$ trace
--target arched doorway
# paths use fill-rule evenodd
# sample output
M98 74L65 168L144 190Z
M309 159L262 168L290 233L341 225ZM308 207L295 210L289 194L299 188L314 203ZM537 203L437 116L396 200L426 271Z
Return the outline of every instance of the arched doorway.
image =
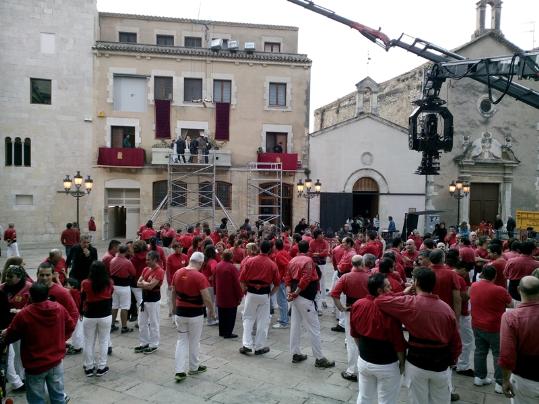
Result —
M260 193L259 198L259 211L260 219L264 220L267 218L271 218L278 214L279 197L274 196L278 188L276 183L263 183L260 187L268 191ZM281 220L284 225L290 227L292 226L292 199L294 187L290 184L282 183L282 194L281 201L282 205L281 216ZM270 219L270 223L277 224L275 221Z
M369 177L360 177L355 183L353 187L353 217L361 216L362 217L373 218L378 215L379 201L379 187L377 182L373 179Z

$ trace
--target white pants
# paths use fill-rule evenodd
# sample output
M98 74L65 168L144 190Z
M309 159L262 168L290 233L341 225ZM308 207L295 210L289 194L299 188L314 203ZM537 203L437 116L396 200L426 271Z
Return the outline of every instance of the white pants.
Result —
M84 348L83 352L84 356L83 365L85 369L92 369L97 366L98 369L103 369L107 364L107 353L110 337L110 330L112 322L112 317L111 315L101 318L91 318L83 317ZM94 352L96 339L98 343L98 352L97 361L94 357Z
M131 287L131 290L135 298L137 305L137 309L140 309L140 305L142 301L142 290L141 288Z
M462 316L461 314L459 322L459 331L462 343L462 351L458 359L456 370L461 371L466 370L471 368L470 357L472 351L474 347L474 338L473 331L471 325L471 316Z
M357 400L357 404L371 404L377 402L380 404L394 404L398 402L401 383L401 377L398 364L398 361L393 363L384 365L374 364L368 362L359 357L357 361L358 377L358 386L359 392Z
M513 374L511 377L511 382L513 386L515 397L511 399L511 404L537 404L539 401L539 382L538 382L523 378L517 375Z
M441 404L450 403L451 395L449 383L450 373L449 368L443 371L438 372L421 369L406 361L404 382L408 390L408 404Z
M112 309L118 309L129 310L131 306L131 288L128 286L114 286L114 290L112 296Z
M194 317L189 317L175 316L175 321L178 333L178 338L176 346L175 359L175 373L185 373L189 370L194 371L198 369L200 362L199 354L200 348L200 341L203 327L204 319L202 315Z
M90 237L90 242L93 243L96 241L96 236L95 238L96 231L89 231L88 233Z
M7 245L7 250L6 255L7 253L7 258L12 257L19 257L20 255L17 242L15 242L8 246Z
M83 326L83 322L84 321L79 318L76 325L71 337L71 344L75 349L79 349L84 347L84 335Z
M216 297L214 288L210 286L208 289L210 296L213 308L213 310L215 314L215 320L210 320L209 316L207 319L207 321L208 325L212 325L218 323L218 318L216 304ZM269 310L268 313L269 315Z
M335 308L335 315L339 325L344 328L345 326L345 318L344 313ZM334 290L333 289L339 278L338 275L338 271L334 271L333 273L332 282L330 290ZM346 301L345 300L344 294L341 294L340 298L341 304L345 305Z
M25 376L25 372L20 359L20 340L9 345L8 350L8 357L7 370L6 374L7 380L11 385L14 390L20 387L24 384L22 380Z
M144 310L140 310L138 315L139 335L140 346L150 345L149 347L159 347L160 335L159 322L160 318L159 314L160 308L160 301L155 302L144 302Z
M270 322L270 298L268 294L260 295L248 292L247 291L243 313L243 346L252 349L259 350L265 347L267 339L268 329ZM256 336L253 344L252 330L255 322L256 322Z
M358 371L358 358L359 354L358 347L355 341L352 337L350 333L350 311L345 312L345 326L346 340L347 356L347 360L348 366L346 372L349 374L357 375Z
M301 354L300 340L301 336L301 326L303 325L309 335L312 348L312 352L315 359L320 359L324 357L321 349L320 330L320 325L318 315L313 301L307 299L301 296L299 296L291 302L291 312L290 345L290 351L292 355L297 354Z

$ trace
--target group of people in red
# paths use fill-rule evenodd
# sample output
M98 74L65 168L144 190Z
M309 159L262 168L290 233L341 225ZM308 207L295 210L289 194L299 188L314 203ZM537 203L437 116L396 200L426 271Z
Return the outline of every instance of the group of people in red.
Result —
M414 231L402 246L402 239L383 240L376 231L355 235L344 231L331 238L314 226L304 226L299 233L278 232L269 223L252 228L247 218L239 231L229 235L225 218L214 231L205 223L188 228L185 234L165 224L156 232L151 221L139 229L139 239L133 242L110 241L107 253L98 261L96 251L84 234L65 259L57 248L39 265L36 283L26 274L21 257L10 257L3 272L0 299L3 323L2 342L9 343L10 365L8 373L14 389L25 389L29 403L44 398L46 385L51 402L64 402L62 358L67 354L83 353L83 371L88 378L108 374L107 357L112 351L110 332L130 333L129 320L137 320L139 343L133 352L148 355L159 349L161 287L166 278L169 303L168 312L178 332L175 356L175 380L179 382L208 369L200 363L200 343L204 322L219 327L219 336L225 339L239 338L234 332L238 306L243 302L241 346L238 351L244 355L263 355L271 351L267 341L273 309L279 310L273 329L290 329L291 362L300 363L309 358L301 350L302 328L308 334L315 366L325 369L336 365L322 353L319 316L327 305L325 283L335 305L337 324L332 330L345 333L348 362L341 377L358 383L358 403L395 403L402 383L407 387L410 403L444 402L459 399L453 388L451 368L461 375L473 377L475 386L491 385L486 366L488 351L493 353L495 390L520 403L536 402L539 392L539 379L537 371L539 315L539 263L534 240L501 240L449 234L449 244ZM47 330L48 339L39 339L38 329ZM470 358L474 345L473 370ZM409 336L404 339L403 325Z

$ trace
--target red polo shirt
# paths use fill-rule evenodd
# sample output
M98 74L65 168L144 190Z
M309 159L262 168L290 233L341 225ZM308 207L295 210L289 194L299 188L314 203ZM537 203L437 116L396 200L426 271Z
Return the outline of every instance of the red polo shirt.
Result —
M347 298L347 305L353 304L356 300L364 298L369 294L367 286L371 271L365 268L360 268L358 269L354 268L351 272L345 274L339 278L331 292L331 296L338 299L343 292Z
M507 264L507 262L504 258L500 257L490 262L489 265L493 266L496 270L496 277L494 283L499 286L502 286L503 288L507 288L507 280L504 274L504 270Z
M358 253L352 248L348 249L350 250L344 250L344 254L343 254L341 259L338 264L338 269L340 274L349 273L352 268L352 257Z
M171 285L173 274L179 269L187 266L188 262L187 255L180 253L175 253L168 256L167 259L166 273L167 285Z
M105 266L110 275L110 264L115 255L111 254L110 251L107 251L104 255L101 260Z
M506 309L507 305L511 303L512 299L506 289L491 282L484 280L472 283L470 290L470 296L472 320L472 327L485 332L497 333L500 329L501 318Z
M239 280L239 272L235 265L230 262L222 261L216 267L214 276L216 297L216 306L223 308L236 308L241 302L243 295Z
M288 251L284 250L279 250L275 253L274 257L275 263L276 263L278 268L281 281L285 281L284 280L288 267L289 263L292 259Z
M510 280L519 280L526 276L531 275L535 268L539 268L539 261L537 261L531 256L523 255L514 258L508 259L504 272L505 277Z
M453 309L453 290L460 290L458 275L450 269L451 268L444 264L432 264L431 269L436 275L436 281L434 289L432 293L437 295L446 303Z
M298 287L303 290L312 282L318 280L318 273L316 272L316 268L312 258L305 254L301 253L293 258L291 260L288 265L288 270L285 274L285 282L287 286L291 285L292 280L298 281Z
M130 260L123 256L119 255L115 257L110 261L110 273L111 277L115 277L123 279L136 276L136 270L134 266Z
M240 246L235 246L232 251L233 253L233 257L232 259L233 263L237 264L241 264L241 263L245 257L246 251L245 253L245 249Z
M343 256L345 252L345 250L340 243L339 245L335 247L332 251L332 261L334 269L334 270L338 270L338 265Z
M470 285L469 276L467 279L461 275L457 273L460 289L461 294L466 293L467 293L468 289ZM463 298L461 308L461 315L464 316L468 316L470 315L469 310L469 302L467 299L465 302Z
M374 241L370 240L363 246L359 252L360 255L364 255L368 253L373 255L378 258L379 258L380 254L380 248L378 244Z
M280 285L280 280L278 268L268 255L262 254L247 259L244 266L240 274L240 281L258 289L262 287L273 285L275 286ZM253 283L252 281L258 281L257 283Z
M61 236L61 243L65 246L71 247L72 246L78 243L78 234L75 230L71 228L72 229L66 229L62 231Z
M197 270L188 268L182 268L175 272L172 281L173 286L176 293L176 307L185 308L202 308L204 305L202 301L201 291L210 287L209 283L206 277ZM198 299L200 303L195 303L187 300L191 300L192 299L182 298L182 294L189 298Z
M192 246L192 241L194 237L192 233L188 233L186 234L181 236L179 241L181 245L184 249L190 249L188 248Z
M472 247L466 246L461 246L459 249L459 257L462 262L467 263L474 263L475 261L475 256L476 256L475 252Z
M319 253L318 257L324 258L328 256L329 254L329 244L323 239L313 239L309 244L309 255L311 256L316 253Z

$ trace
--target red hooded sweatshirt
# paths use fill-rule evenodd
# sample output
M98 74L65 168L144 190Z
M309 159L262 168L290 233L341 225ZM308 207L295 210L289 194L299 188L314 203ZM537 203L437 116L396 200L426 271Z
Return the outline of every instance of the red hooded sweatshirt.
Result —
M6 342L11 343L21 339L21 359L26 372L30 374L36 375L51 369L59 364L65 356L65 347L66 335L70 335L75 328L75 324L66 309L57 302L47 300L42 302L30 304L16 314L6 333Z

